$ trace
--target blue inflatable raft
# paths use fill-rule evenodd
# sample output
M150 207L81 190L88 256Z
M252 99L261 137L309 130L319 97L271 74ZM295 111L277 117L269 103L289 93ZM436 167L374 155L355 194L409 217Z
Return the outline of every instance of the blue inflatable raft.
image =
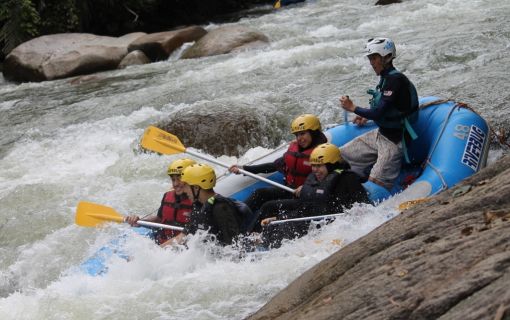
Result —
M418 121L413 126L419 138L408 144L408 153L411 163L407 164L404 159L400 174L391 191L371 182L364 183L372 201L378 203L398 193L405 192L410 194L410 198L414 199L427 197L449 188L485 167L488 153L489 141L489 126L481 116L465 105L443 100L435 97L427 97L419 99L421 108ZM364 126L359 126L352 124L341 124L325 131L329 141L340 147L354 138L378 127L373 123L369 122ZM218 192L241 200L245 200L253 190L265 186L265 183L254 181L250 178L235 176L229 184L219 184ZM254 163L263 163L281 156L287 148L283 148L270 155ZM272 180L283 183L283 176L279 172L266 177Z
M489 126L481 116L465 105L439 99L435 97L420 98L420 110L418 122L413 127L418 135L418 139L408 144L408 153L411 164L404 163L400 174L391 191L371 182L364 184L372 201L376 204L398 193L406 195L405 200L411 200L428 197L449 188L485 167L489 148ZM269 185L244 175L228 175L219 179L215 188L215 192L240 200L245 200L255 189ZM122 255L122 241L115 239L107 246L99 251L80 266L82 270L91 275L97 275L107 271L107 258L113 254ZM362 127L352 124L343 124L329 128L326 132L329 141L340 147L360 135L378 127L374 123L369 123ZM281 157L288 147L284 146L252 163L266 163ZM279 183L283 183L283 175L279 173L264 176ZM144 228L137 228L137 233L148 234L148 230Z

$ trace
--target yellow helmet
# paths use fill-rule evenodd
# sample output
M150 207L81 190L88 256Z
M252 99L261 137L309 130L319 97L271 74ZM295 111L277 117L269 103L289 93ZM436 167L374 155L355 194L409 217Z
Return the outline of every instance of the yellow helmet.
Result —
M187 167L191 165L196 164L196 161L193 160L188 158L182 158L184 159L179 159L172 162L169 166L167 170L167 174L170 175L181 175L182 171Z
M216 182L216 176L213 168L205 164L194 164L187 167L182 171L181 176L181 181L186 183L191 186L199 186L203 189L211 189L215 186Z
M336 145L328 143L325 143L318 146L314 149L310 155L310 164L314 165L318 165L330 163L332 164L338 162L342 161L340 149Z
M303 114L294 119L291 124L291 133L294 134L302 131L309 130L321 130L321 126L320 121L317 116L310 114Z

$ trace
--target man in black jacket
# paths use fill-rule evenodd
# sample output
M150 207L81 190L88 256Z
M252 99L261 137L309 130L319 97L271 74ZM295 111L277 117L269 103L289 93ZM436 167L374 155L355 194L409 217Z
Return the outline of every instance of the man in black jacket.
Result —
M341 96L340 103L344 110L355 113L356 117L353 122L359 125L363 125L369 120L373 120L378 126L377 130L370 131L356 138L342 147L343 156L351 165L354 171L372 182L391 190L392 186L400 171L402 158L404 155L406 162L410 162L407 152L406 144L416 139L417 135L413 128L413 124L417 121L419 114L419 103L416 89L410 80L393 66L393 60L396 56L396 50L394 42L387 38L377 38L369 40L366 46L366 54L375 73L381 77L376 89L367 91L372 97L370 101L370 108L363 108L355 105L348 96Z

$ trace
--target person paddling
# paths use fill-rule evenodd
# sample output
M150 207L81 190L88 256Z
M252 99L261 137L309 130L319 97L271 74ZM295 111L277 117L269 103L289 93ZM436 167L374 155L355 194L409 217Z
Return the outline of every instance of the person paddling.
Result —
M354 171L366 178L369 169L368 180L391 190L394 181L399 175L403 154L408 162L406 143L411 139L415 140L417 136L412 127L418 118L419 106L418 97L416 89L410 80L393 66L393 60L396 56L396 50L394 42L388 38L375 38L368 41L365 52L375 73L380 76L380 81L375 90L367 90L372 97L370 101L370 108L357 107L346 95L340 97L340 105L344 110L357 114L353 122L359 125L363 125L369 120L373 120L379 126L378 130L373 130L366 133L353 140L342 147L343 156L351 165Z
M298 199L269 201L261 207L261 217L265 218L261 223L264 227L262 234L264 246L279 247L283 239L291 239L304 236L308 232L310 221L305 221L284 223L276 225L268 225L271 221L330 214L340 213L347 209L351 208L354 203L370 203L367 193L361 183L359 176L350 170L350 165L342 159L340 149L333 144L325 143L316 147L310 155L310 160L312 171L308 176L301 189Z
M199 230L204 230L214 237L217 242L222 245L228 245L233 244L237 237L247 231L243 224L245 219L249 219L251 212L245 204L243 208L237 206L235 200L228 198L216 193L213 189L216 183L216 176L213 168L205 164L195 164L184 169L181 175L181 180L184 184L184 191L193 202L193 209L191 213L189 222L185 225L182 233L164 243L163 246L175 244L183 244L185 235L194 234Z
M191 165L196 164L195 160L183 158L174 161L168 166L167 173L170 177L173 189L165 193L161 202L161 204L156 215L153 215L143 219L144 221L162 223L177 226L183 226L189 221L189 217L192 207L192 202L188 196L184 193L184 185L181 181L181 176L182 170ZM158 229L154 234L154 239L157 244L161 244L165 242L169 239L176 236L181 232L167 229ZM126 222L133 226L138 226L137 222L141 218L135 215L126 217Z
M281 171L284 175L285 179L285 185L292 188L297 188L295 194L299 194L300 188L311 171L311 167L309 161L310 152L318 145L327 142L327 139L321 130L321 124L319 119L315 115L309 114L303 114L294 119L291 124L291 133L295 135L296 139L291 142L286 152L282 157L271 163L267 163L256 165L245 165L241 168L252 173L268 173L277 171ZM293 194L279 188L273 187L267 187L255 190L245 201L248 206L254 213L254 219L250 224L250 229L260 232L258 213L262 205L268 201L279 199L292 199L296 197ZM233 165L228 170L233 173L239 174L239 165Z

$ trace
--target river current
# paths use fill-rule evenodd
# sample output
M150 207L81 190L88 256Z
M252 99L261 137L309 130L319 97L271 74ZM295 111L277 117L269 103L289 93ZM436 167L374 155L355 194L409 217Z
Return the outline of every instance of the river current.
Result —
M341 123L343 115L338 105L338 97L346 93L361 106L368 102L366 90L378 81L362 51L366 40L375 36L390 36L397 44L396 66L414 82L421 96L433 95L467 103L476 110L497 130L510 130L510 54L510 3L505 0L445 0L411 1L381 7L372 5L375 1L344 0L315 0L260 16L245 18L237 22L263 32L271 39L270 46L251 51L192 60L178 60L178 52L167 61L98 74L98 80L74 85L67 79L38 83L13 84L0 80L0 319L241 319L254 312L301 273L347 244L369 232L396 213L393 206L356 206L346 216L302 239L286 243L283 247L257 257L239 260L227 248L216 254L202 245L199 239L191 239L188 251L162 250L147 239L135 236L128 238L126 247L131 259L114 258L109 263L109 271L105 276L91 277L79 271L77 266L103 245L128 229L125 225L113 225L106 228L84 228L73 224L78 201L85 200L111 206L121 213L143 215L156 212L163 193L170 187L164 168L176 157L139 152L138 143L145 128L184 108L191 109L204 103L226 105L250 105L256 115L273 114L291 123L292 115L306 112L318 114L323 123ZM271 150L256 146L239 158L223 156L218 159L228 163L245 162ZM269 132L284 140L289 138L286 127ZM488 162L498 159L504 151L493 146ZM221 167L216 167L218 175L225 172Z

